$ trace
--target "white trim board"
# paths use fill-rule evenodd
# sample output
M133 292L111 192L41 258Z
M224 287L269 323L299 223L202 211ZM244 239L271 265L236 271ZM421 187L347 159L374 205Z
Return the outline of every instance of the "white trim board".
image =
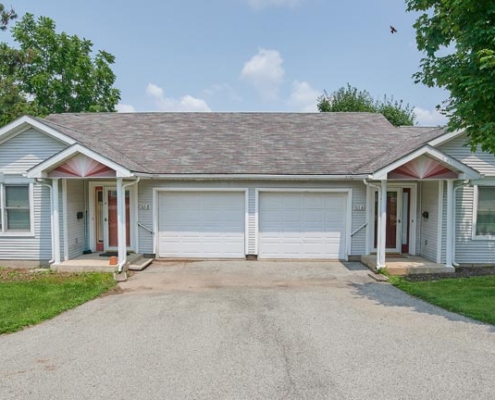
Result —
M28 116L24 116L16 120L1 128L0 129L0 144L1 144L22 133L29 129L33 128L61 142L70 145L76 144L75 140L59 132Z

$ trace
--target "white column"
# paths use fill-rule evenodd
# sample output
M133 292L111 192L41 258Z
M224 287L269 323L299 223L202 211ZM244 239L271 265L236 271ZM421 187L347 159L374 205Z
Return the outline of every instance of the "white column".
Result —
M59 265L61 261L60 246L60 231L59 208L59 178L52 179L53 210L52 208L53 223L53 227L54 233L53 231L54 247L53 245L54 251L54 263Z
M377 269L383 269L386 265L385 256L386 258L386 233L387 199L387 181L382 179L381 184L381 189L379 207L379 217L377 235L378 233L377 244Z
M447 180L447 207L446 239L446 267L452 267L453 259L453 255L454 227L453 223L454 217L454 189L453 180Z
M117 212L118 234L118 259L119 265L126 261L126 232L125 209L125 194L123 190L123 178L117 178Z
M68 197L67 180L65 177L62 181L62 199L63 221L63 232L64 254L64 261L69 260L69 254L68 231Z

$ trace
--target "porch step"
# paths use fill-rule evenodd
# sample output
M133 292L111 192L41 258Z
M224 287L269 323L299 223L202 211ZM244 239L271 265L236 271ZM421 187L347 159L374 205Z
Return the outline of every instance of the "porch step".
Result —
M141 271L148 267L153 261L155 259L151 258L146 258L142 256L140 257L130 261L128 264L128 270L135 271Z
M385 262L386 266L386 271L391 275L429 274L444 273L452 273L456 271L453 267L448 267L444 265L431 262L421 257L415 256L387 257ZM368 266L372 271L377 272L376 263L376 255L370 255L368 256L362 256L361 261L364 265Z

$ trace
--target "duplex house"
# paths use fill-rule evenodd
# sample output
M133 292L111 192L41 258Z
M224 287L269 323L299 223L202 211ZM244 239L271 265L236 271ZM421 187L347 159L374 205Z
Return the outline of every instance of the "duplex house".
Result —
M382 115L366 113L85 113L51 115L43 119L23 117L0 129L0 263L58 264L87 252L117 251L120 270L126 264L128 252L133 252L159 258L235 258L348 260L375 253L378 268L385 267L387 253L417 255L450 268L458 264L495 264L495 157L489 153L471 151L462 132L447 133L441 128L393 127Z

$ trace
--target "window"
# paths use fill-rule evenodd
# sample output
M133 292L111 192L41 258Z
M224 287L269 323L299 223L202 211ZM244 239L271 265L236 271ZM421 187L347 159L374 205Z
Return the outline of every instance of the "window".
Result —
M477 208L476 212L475 235L478 236L495 236L495 187L485 187L479 186L477 189Z
M2 196L0 218L0 229L2 233L20 233L31 232L31 220L30 197L30 189L29 185L2 185Z

